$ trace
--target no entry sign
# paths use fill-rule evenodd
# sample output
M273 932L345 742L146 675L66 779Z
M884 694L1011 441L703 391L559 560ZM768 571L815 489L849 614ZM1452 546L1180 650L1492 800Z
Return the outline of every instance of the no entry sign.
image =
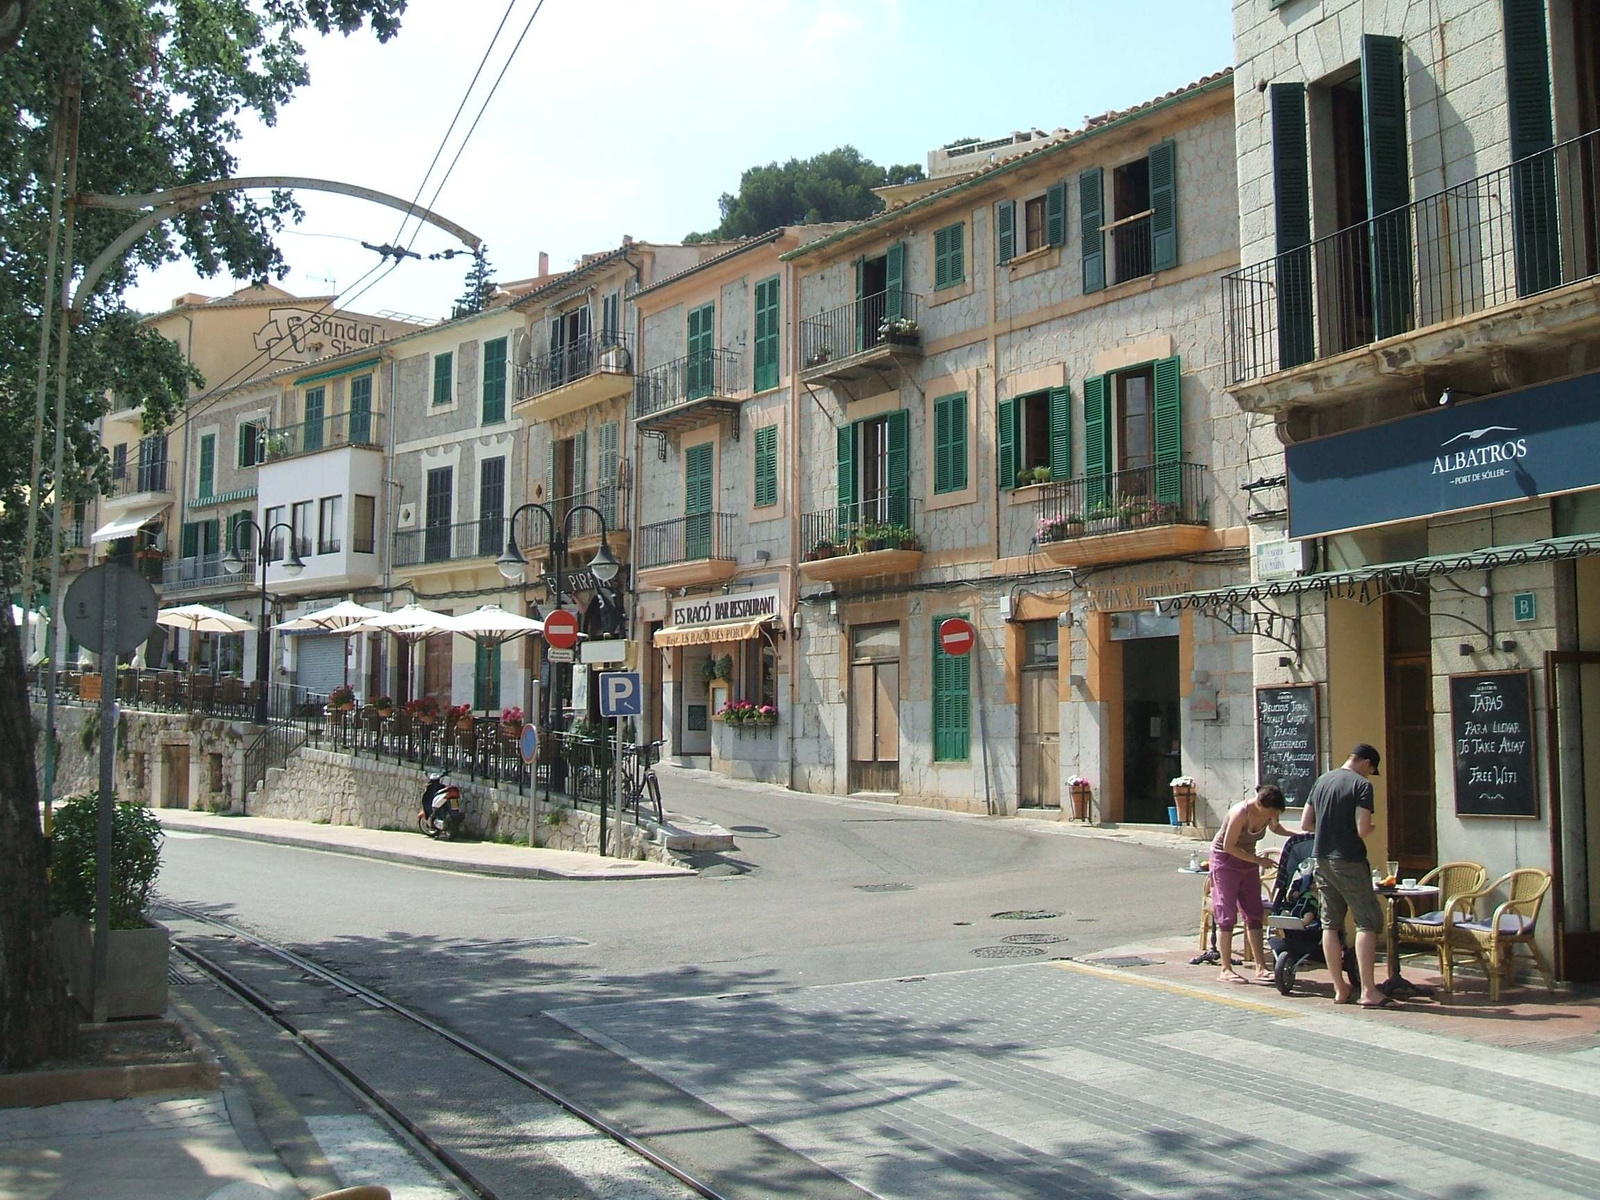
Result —
M571 649L576 645L578 634L578 620L574 614L566 610L558 609L547 615L544 622L544 639L549 646L559 649Z
M971 651L976 641L976 630L972 623L964 618L952 617L940 623L938 630L940 646L946 654L957 656L965 655Z

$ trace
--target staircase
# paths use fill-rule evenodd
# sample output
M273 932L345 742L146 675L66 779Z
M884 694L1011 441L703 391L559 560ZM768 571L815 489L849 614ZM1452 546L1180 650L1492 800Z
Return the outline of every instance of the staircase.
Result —
M327 696L292 685L274 685L270 696L267 725L245 751L242 785L244 797L243 811L248 812L251 799L262 789L280 778L292 754L303 746L320 743Z

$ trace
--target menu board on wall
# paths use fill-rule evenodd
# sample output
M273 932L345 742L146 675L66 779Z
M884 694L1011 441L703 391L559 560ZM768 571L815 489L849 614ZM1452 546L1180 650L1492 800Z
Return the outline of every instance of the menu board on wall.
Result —
M1454 763L1456 813L1465 816L1538 817L1538 802L1534 776L1534 755L1528 671L1462 675L1450 677L1452 754Z
M1301 807L1320 771L1316 684L1257 688L1256 709L1259 783L1277 783L1283 791L1290 807Z

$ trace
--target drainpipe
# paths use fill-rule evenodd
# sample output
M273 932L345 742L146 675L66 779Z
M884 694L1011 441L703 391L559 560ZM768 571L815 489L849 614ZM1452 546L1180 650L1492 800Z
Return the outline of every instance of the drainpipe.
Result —
M788 457L790 480L789 496L788 611L782 614L787 627L787 642L790 649L788 719L788 786L793 791L796 780L796 725L799 718L799 678L803 648L800 641L810 632L803 627L795 629L793 615L800 610L798 560L800 553L801 489L800 405L797 394L799 389L798 317L800 294L797 268L786 264L788 346L789 374L788 419L790 451Z

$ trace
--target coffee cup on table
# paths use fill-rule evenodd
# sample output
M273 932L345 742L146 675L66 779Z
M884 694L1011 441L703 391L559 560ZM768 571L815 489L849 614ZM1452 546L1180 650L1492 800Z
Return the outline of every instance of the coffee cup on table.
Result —
M1403 887L1409 889L1418 887L1418 878L1406 878L1401 881Z

